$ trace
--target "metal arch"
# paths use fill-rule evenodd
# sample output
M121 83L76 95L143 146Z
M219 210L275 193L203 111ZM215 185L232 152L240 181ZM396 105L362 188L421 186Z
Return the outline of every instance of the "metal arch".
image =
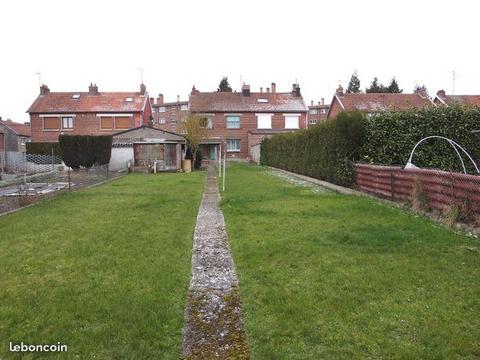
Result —
M442 136L434 135L433 136L429 136L424 138L417 142L413 149L407 162L407 165L412 163L413 156L416 149L420 144L426 140L433 138L436 138L445 140L453 147L459 158L461 162L463 169L463 173L467 174L464 162L462 157L459 151L458 152L458 148L463 151L463 152L469 159L474 166L474 167L479 175L480 171L477 165L473 159L465 149L460 145L451 139Z

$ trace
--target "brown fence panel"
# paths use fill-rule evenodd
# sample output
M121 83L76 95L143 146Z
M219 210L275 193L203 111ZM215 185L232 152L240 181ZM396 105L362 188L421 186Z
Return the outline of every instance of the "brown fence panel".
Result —
M442 211L449 205L467 203L475 214L480 214L480 176L425 169L403 169L399 167L371 165L363 164L356 164L357 180L357 185L360 190L385 198L389 198L398 201L410 201L414 186L415 179L417 179L422 183L423 189L428 200L430 208Z

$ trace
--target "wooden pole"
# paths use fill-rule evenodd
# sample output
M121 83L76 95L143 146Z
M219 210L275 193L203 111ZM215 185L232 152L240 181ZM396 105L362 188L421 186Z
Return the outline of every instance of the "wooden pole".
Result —
M223 181L222 187L222 191L225 191L225 184L226 168L226 154L225 152L223 159L223 176L222 183Z

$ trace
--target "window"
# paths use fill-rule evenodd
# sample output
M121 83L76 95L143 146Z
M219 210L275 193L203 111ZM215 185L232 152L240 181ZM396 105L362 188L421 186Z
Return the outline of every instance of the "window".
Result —
M167 109L163 106L161 107L159 107L158 110L160 112L165 112L166 110Z
M318 113L317 110L318 109L312 109L311 111L310 109L310 114L314 115Z
M212 129L213 127L212 118L210 117L203 117L200 119L201 125L201 126L205 128Z
M260 98L256 100L258 101L256 102L261 103L268 103L268 99L264 98Z
M130 127L130 117L115 117L115 129L129 129Z
M299 116L297 115L285 115L285 129L298 129L299 127Z
M74 94L73 96L72 94L72 99L79 99L80 98L80 94Z
M114 122L114 118L110 116L102 116L100 122L101 122L100 127L101 129L106 130L112 130L113 128Z
M133 97L128 97L124 100L127 102L133 102Z
M43 120L43 126L44 130L59 130L60 128L60 118L58 117L44 117Z
M20 143L21 145L25 145L27 141L27 138L25 137L20 137Z
M272 127L272 123L271 119L272 115L270 114L257 114L257 128L260 129L271 129Z
M189 105L187 104L182 104L180 108L181 111L188 111L189 109Z
M73 129L73 117L62 117L62 129Z
M227 139L227 151L230 152L239 152L240 150L240 140L238 139Z
M226 128L229 129L240 129L240 116L238 115L228 115L226 118Z
M160 117L159 120L159 124L165 124L166 122L166 118L164 117Z
M326 109L321 109L320 113L321 111L321 114L325 114L326 113Z

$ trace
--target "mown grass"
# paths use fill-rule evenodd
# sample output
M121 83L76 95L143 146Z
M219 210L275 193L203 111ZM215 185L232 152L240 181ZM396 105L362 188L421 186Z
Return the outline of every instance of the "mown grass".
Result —
M296 187L266 173L265 168L243 165L230 165L227 170L227 188L222 201L230 241L239 277L247 334L253 357L257 359L317 359L321 358L424 359L480 358L480 241L455 234L427 220L370 199L328 193L316 194L307 188Z
M184 306L189 282L192 238L197 212L204 186L205 172L196 172L191 174L132 175L95 188L66 194L11 215L0 218L0 337L1 341L0 358L12 358L13 354L8 352L8 341L15 343L46 344L60 342L68 346L67 358L130 359L178 358L180 354L181 334ZM57 356L65 359L65 353Z

